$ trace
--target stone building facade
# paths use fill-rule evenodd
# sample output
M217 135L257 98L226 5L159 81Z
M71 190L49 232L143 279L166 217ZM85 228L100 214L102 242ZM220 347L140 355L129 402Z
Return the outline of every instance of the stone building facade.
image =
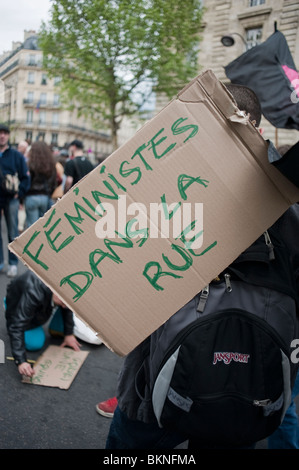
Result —
M0 120L10 123L12 129L11 140L16 143L27 138L34 141L39 138L60 148L75 138L82 140L87 151L99 161L112 152L111 142L108 133L94 130L91 123L86 119L78 117L76 111L72 112L68 111L61 105L57 78L49 79L42 67L42 53L37 46L37 37L34 31L25 31L24 43L13 43L13 50L0 57ZM274 31L274 23L285 36L298 71L299 61L299 0L202 0L205 9L198 62L198 72L210 68L221 81L228 82L224 69L226 65L244 52L248 48L265 41ZM276 129L263 117L261 125L265 130L264 136L278 145L298 142L298 131L292 130ZM121 145L133 135L142 123L137 118L133 120L125 120L119 133L119 144ZM162 96L157 96L155 114L169 102ZM220 39L229 34L234 40L232 47L225 47Z

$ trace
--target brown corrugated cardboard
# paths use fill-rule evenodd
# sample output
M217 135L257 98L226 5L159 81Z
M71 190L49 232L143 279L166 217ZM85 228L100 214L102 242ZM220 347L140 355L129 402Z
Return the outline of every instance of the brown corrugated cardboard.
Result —
M268 145L250 122L239 112L226 88L217 80L212 71L208 70L195 79L154 118L150 121L130 140L75 186L43 217L10 244L10 249L62 298L77 315L97 332L106 345L120 355L125 355L165 321L215 277L260 235L293 203L299 199L299 191L268 163L267 152ZM188 239L190 222L196 236L192 245ZM179 228L179 213L186 217ZM155 219L159 203L161 220ZM99 232L106 229L106 238Z
M74 351L73 349L50 345L43 353L36 362L34 366L35 373L32 378L24 376L22 380L24 383L52 387L56 387L62 389L68 389L78 373L89 353L88 351Z

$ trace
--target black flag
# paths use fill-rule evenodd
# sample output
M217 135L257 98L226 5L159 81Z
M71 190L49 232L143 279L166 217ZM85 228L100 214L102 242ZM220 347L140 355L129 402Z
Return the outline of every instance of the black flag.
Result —
M232 83L244 85L250 88L255 92L259 99L264 117L273 125L278 128L293 129L299 130L299 75L297 71L286 40L283 34L276 30L265 42L252 48L227 65L225 69L226 74Z

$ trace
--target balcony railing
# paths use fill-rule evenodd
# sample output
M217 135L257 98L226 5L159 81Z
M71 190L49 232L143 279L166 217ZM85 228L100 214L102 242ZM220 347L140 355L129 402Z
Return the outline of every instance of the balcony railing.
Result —
M31 100L27 98L28 99L24 98L26 99L23 99L23 103L25 106L26 107L37 109L53 108L58 109L61 107L61 103L52 100L48 100L44 102L42 102L38 100Z
M55 123L47 121L43 121L35 120L35 119L31 122L25 122L22 124L26 127L35 128L52 129L61 130L61 128L66 127L68 127L64 125L63 127L60 123Z

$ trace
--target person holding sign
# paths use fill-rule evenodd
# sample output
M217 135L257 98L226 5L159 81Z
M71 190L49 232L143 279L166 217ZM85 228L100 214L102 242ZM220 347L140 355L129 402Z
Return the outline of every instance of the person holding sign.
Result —
M164 428L159 425L153 406L152 396L153 386L152 382L155 378L155 365L162 364L159 360L155 363L156 358L159 354L159 342L168 335L161 335L161 329L158 333L154 332L126 356L118 381L117 396L109 403L113 403L112 420L106 443L106 449L167 449L174 448L183 442L189 439L189 449L212 448L254 448L254 444L249 438L248 443L245 438L240 445L221 445L215 444L214 436L210 442L202 442L197 436L181 431L179 419L177 429ZM298 245L296 237L299 225L299 214L297 205L293 205L277 220L273 226L277 240L283 247L285 257L292 259L291 270L289 271L289 263L286 263L285 273L289 275L297 295L299 286L298 267ZM186 388L180 393L168 386L169 375L173 372L167 360L159 370L161 381L157 390L166 390L170 405L167 411L168 415L174 412L173 416L183 416L183 413L192 410L192 400L184 395ZM245 111L252 123L258 128L260 121L261 113L258 100L253 100L245 90L251 91L246 87L231 84L226 87L233 96L240 110ZM160 396L155 395L155 405L159 412L163 404ZM217 406L211 406L209 416L214 414L215 422L218 418ZM175 326L177 330L171 332L173 339L181 330L181 324L179 321ZM226 430L226 423L222 421L219 425L219 435ZM208 411L203 416L203 426L209 426ZM257 277L262 276L263 270L257 266L254 273ZM287 313L288 306L285 302L285 297L281 297L281 301ZM209 430L209 435L216 435L216 430L213 426ZM274 265L275 272L280 273L281 266ZM188 371L183 370L188 383ZM234 437L233 431L227 442ZM205 349L205 343L202 343L201 350ZM174 414L178 408L181 413ZM269 249L269 260L272 255ZM230 360L236 355L232 353ZM205 381L204 374L201 381ZM244 420L244 427L248 424ZM272 371L274 378L276 372ZM189 314L188 310L183 312ZM258 283L254 287L258 288ZM235 360L240 360L240 356ZM231 288L228 284L227 289ZM292 305L296 304L292 301ZM160 328L164 328L165 324Z
M32 272L28 270L23 274L14 279L8 286L5 300L6 308L5 313L7 329L10 340L12 354L20 374L30 377L34 376L34 371L27 359L26 350L33 351L41 349L45 342L45 334L42 327L51 317L55 305L59 307L56 311L50 323L49 328L50 333L54 335L59 335L64 337L61 347L68 346L76 351L80 351L80 345L73 333L74 326L73 315L72 311L67 308L57 295L53 294L51 290Z

